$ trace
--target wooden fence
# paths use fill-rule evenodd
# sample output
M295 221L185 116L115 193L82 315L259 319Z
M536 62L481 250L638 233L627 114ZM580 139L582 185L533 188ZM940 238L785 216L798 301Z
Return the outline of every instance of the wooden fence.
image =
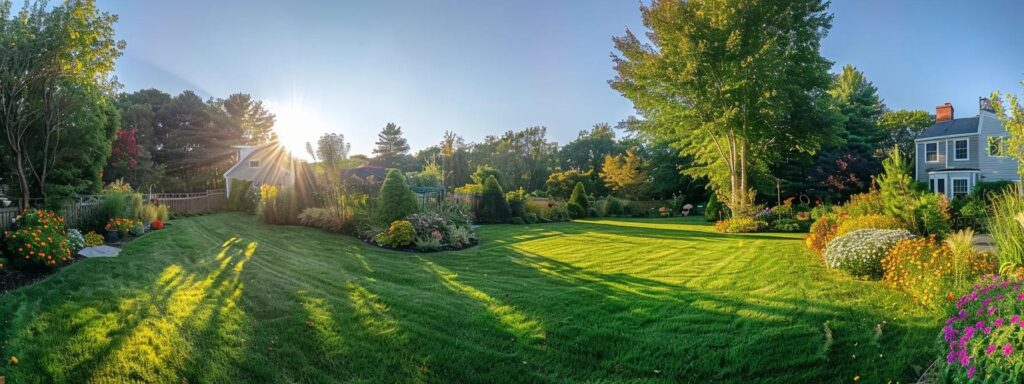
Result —
M224 189L195 193L169 193L143 194L144 198L148 200L156 199L158 203L168 205L171 212L191 214L226 211L226 195ZM58 213L64 218L68 228L82 228L100 206L102 202L102 195L84 195L76 198L64 204ZM0 227L7 230L13 226L14 220L20 211L16 200L10 207L0 208Z

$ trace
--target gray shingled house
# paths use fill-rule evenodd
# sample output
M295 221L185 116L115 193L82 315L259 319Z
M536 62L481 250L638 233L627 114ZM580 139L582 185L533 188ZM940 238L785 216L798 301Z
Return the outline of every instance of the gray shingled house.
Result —
M987 98L979 98L979 115L965 118L954 118L954 108L949 102L936 107L936 123L922 132L915 141L915 180L926 183L930 191L944 194L951 197L960 197L969 195L976 184L983 181L1019 180L1016 160L1008 156L1006 142L1008 135L1001 121L995 114Z
M231 179L249 180L254 187L265 184L290 187L295 184L297 172L303 165L301 161L293 159L276 141L264 144L253 146L234 146L238 151L238 162L224 173L226 192L230 196Z

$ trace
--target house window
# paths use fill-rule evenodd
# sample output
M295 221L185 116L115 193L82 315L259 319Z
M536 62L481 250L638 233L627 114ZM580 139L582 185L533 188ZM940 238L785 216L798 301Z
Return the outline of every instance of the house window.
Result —
M259 168L261 165L259 160L250 160L249 163L249 167L252 168Z
M968 139L960 139L954 141L954 160L969 160L969 143Z
M966 197L969 193L968 183L968 179L964 178L952 178L952 193L954 198Z
M926 143L925 146L926 158L926 162L938 162L938 143L932 142L934 143Z
M1008 152L1008 144L1005 137L998 136L989 136L988 139L988 155L994 157L1002 157L1007 156Z

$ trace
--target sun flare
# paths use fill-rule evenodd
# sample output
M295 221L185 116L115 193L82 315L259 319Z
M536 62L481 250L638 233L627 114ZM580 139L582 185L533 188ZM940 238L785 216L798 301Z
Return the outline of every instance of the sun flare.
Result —
M305 143L310 142L315 144L318 138L326 129L323 121L315 109L293 97L289 102L269 102L271 111L276 115L276 121L273 128L278 137L281 144L286 150L290 151L293 156L308 159L309 155L307 153Z

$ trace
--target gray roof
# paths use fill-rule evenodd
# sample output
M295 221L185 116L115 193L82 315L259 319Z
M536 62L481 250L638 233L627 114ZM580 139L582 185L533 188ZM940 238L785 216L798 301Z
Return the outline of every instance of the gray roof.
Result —
M977 133L979 125L979 117L975 116L976 117L954 119L935 123L930 127L923 131L917 138L922 139L954 135Z

